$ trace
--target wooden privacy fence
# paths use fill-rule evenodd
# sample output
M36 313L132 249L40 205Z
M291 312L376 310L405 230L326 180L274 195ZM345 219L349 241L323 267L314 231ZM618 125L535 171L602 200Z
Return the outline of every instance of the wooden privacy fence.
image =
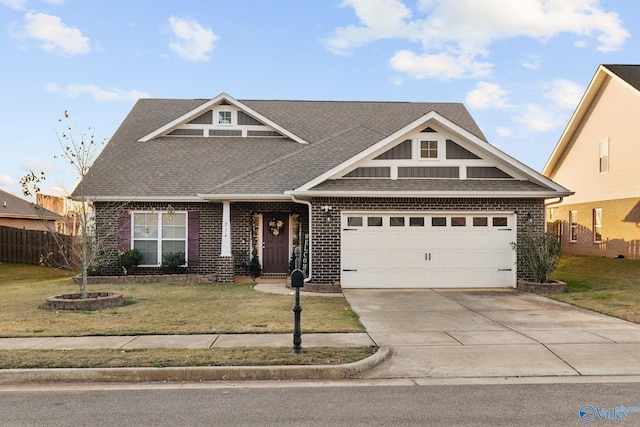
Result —
M74 243L74 237L62 235L52 232L37 230L28 230L3 226L0 226L0 262L15 263L20 263L51 266L56 267L65 267L73 264L71 247Z

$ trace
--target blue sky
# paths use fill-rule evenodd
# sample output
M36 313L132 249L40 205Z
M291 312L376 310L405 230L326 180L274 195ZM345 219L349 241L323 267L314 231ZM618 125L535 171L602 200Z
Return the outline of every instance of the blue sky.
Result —
M48 180L42 191L52 193L73 189L76 182L71 167L53 157L61 152L55 133L62 130L58 120L67 109L75 132L93 130L98 141L111 136L138 98L211 98L224 91L237 99L361 100L464 102L490 142L536 170L541 170L599 64L638 63L640 2L625 0L304 0L235 0L231 2L195 0L106 0L0 0L0 47L3 54L0 105L1 127L0 188L21 196L20 178L30 170L46 173Z

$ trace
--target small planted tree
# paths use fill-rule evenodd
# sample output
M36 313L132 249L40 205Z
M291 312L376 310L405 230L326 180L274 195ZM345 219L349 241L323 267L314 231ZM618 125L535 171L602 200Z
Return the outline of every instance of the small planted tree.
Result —
M546 283L550 282L550 275L556 267L560 256L562 252L561 242L559 237L556 233L543 231L535 229L533 223L528 223L519 234L518 239L519 243L512 243L513 249L517 251L518 257L518 269L537 282L542 283Z
M87 285L89 272L95 269L100 263L99 259L101 254L100 242L95 235L92 204L84 190L84 180L98 153L105 140L96 141L94 132L92 128L88 128L87 132L82 132L78 135L74 135L72 127L64 123L63 131L55 132L61 149L61 154L53 157L62 160L71 166L79 180L79 184L74 193L74 199L78 201L80 205L78 212L80 245L69 248L81 268L80 295L82 299L87 299ZM40 185L46 178L43 171L37 176L32 170L20 180L24 196L32 196L40 191ZM63 117L58 122L65 123L69 118L69 114L66 110Z

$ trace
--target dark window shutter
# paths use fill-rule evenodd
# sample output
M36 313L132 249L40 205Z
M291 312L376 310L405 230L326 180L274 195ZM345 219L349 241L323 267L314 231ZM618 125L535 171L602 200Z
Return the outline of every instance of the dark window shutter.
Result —
M126 251L131 249L131 214L127 211L122 211L119 215L119 242L118 249L121 251Z
M199 263L199 250L198 246L199 240L199 211L188 211L188 266L197 266Z

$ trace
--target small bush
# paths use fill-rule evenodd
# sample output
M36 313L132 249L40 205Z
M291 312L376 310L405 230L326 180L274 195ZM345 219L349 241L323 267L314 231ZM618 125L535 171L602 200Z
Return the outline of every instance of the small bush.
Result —
M519 235L520 243L512 243L512 248L518 252L518 268L529 277L540 283L546 283L550 281L550 275L557 265L562 249L560 239L558 235L552 232L547 232L534 230L532 224L528 224Z
M163 255L163 261L161 265L161 269L162 273L167 274L177 274L186 272L185 265L186 261L184 252L177 252L175 253L170 253Z
M135 273L135 270L142 260L143 256L139 250L134 248L123 252L120 256L120 264L124 271L125 275L131 273Z

